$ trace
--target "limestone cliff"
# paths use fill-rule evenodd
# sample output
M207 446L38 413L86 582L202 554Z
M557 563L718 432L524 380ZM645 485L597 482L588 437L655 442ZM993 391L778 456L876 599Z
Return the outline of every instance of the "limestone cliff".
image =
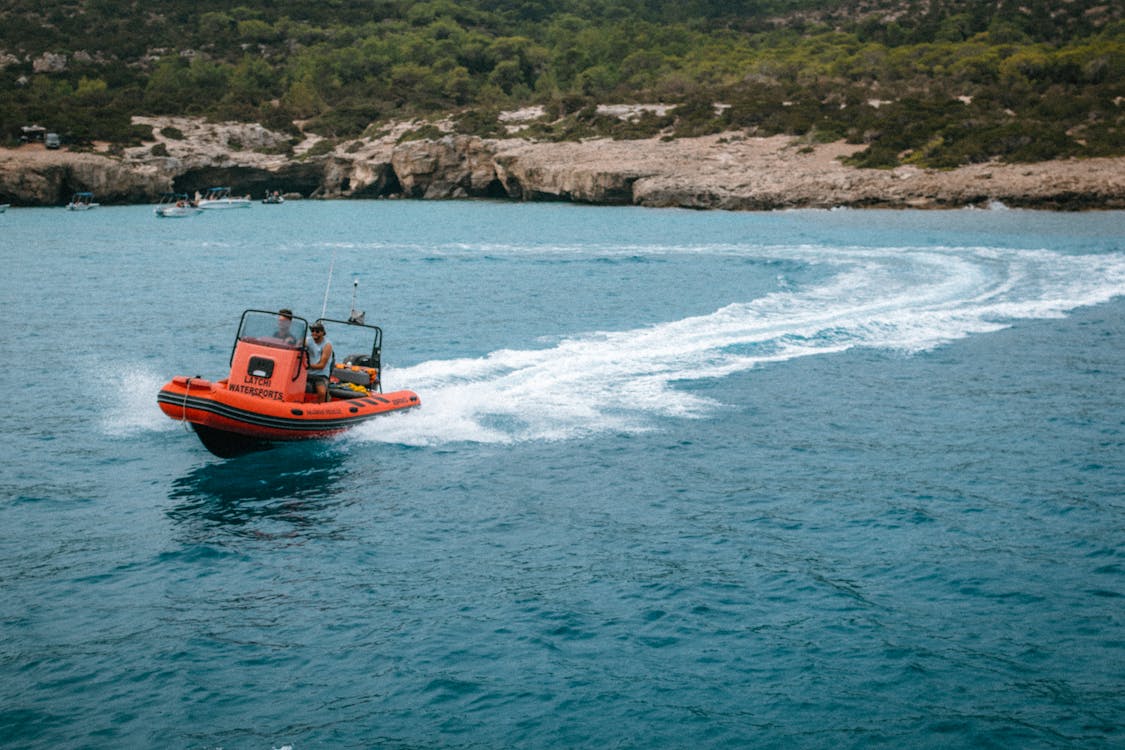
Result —
M943 171L904 167L891 170L862 170L845 166L840 159L862 147L842 143L806 144L789 137L751 138L735 133L689 139L542 143L518 139L488 139L452 134L432 140L399 141L406 127L329 148L314 135L291 149L288 138L256 125L207 123L187 118L136 118L153 127L157 142L116 154L42 150L41 145L0 150L0 202L22 205L62 205L76 190L90 190L105 204L155 201L163 191L192 192L219 184L256 197L271 189L313 198L379 198L447 199L481 197L530 201L557 200L589 203L738 210L839 206L954 207L998 201L1008 205L1053 208L1125 208L1125 158L1072 160L1016 165L990 163Z

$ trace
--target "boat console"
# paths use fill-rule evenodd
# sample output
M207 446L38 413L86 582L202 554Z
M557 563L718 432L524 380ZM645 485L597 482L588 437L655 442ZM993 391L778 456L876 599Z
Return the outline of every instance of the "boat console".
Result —
M248 310L243 313L231 356L228 389L232 392L246 394L277 401L304 401L307 378L307 363L305 359L304 343L308 325L305 319L298 317L287 318L275 312Z

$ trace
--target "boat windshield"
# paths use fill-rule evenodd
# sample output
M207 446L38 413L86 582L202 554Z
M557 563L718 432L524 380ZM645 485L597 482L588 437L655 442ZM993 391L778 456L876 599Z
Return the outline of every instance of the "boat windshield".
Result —
M325 318L321 319L326 329L326 335L333 346L334 357L338 363L355 364L378 368L380 364L380 355L382 331L378 326L368 325L348 321Z
M298 317L289 317L273 311L247 310L243 314L238 334L238 341L248 340L254 343L283 348L300 348L304 343L306 336L308 323L305 319Z

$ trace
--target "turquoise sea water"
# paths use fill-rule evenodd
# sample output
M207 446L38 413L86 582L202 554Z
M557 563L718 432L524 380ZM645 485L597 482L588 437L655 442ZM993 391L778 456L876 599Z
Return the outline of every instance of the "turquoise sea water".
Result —
M1125 214L1008 211L707 213L561 205L385 202L293 202L180 220L156 220L148 208L12 209L0 217L6 406L0 485L0 743L4 748L557 748L1122 747L1125 728ZM249 306L346 316L356 281L358 307L385 329L385 387L416 389L424 407L368 423L340 439L220 461L156 409L156 390L174 374L224 376L238 315Z

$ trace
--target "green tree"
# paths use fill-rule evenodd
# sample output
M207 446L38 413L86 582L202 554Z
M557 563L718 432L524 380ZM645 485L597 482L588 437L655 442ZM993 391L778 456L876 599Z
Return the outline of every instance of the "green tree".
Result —
M160 60L157 66L149 77L145 89L145 106L154 113L168 113L188 110L197 93L194 88L193 76L186 60L178 57L165 57Z
M229 80L227 93L223 102L238 105L256 106L275 97L277 93L277 83L271 68L262 58L247 55L234 67Z

